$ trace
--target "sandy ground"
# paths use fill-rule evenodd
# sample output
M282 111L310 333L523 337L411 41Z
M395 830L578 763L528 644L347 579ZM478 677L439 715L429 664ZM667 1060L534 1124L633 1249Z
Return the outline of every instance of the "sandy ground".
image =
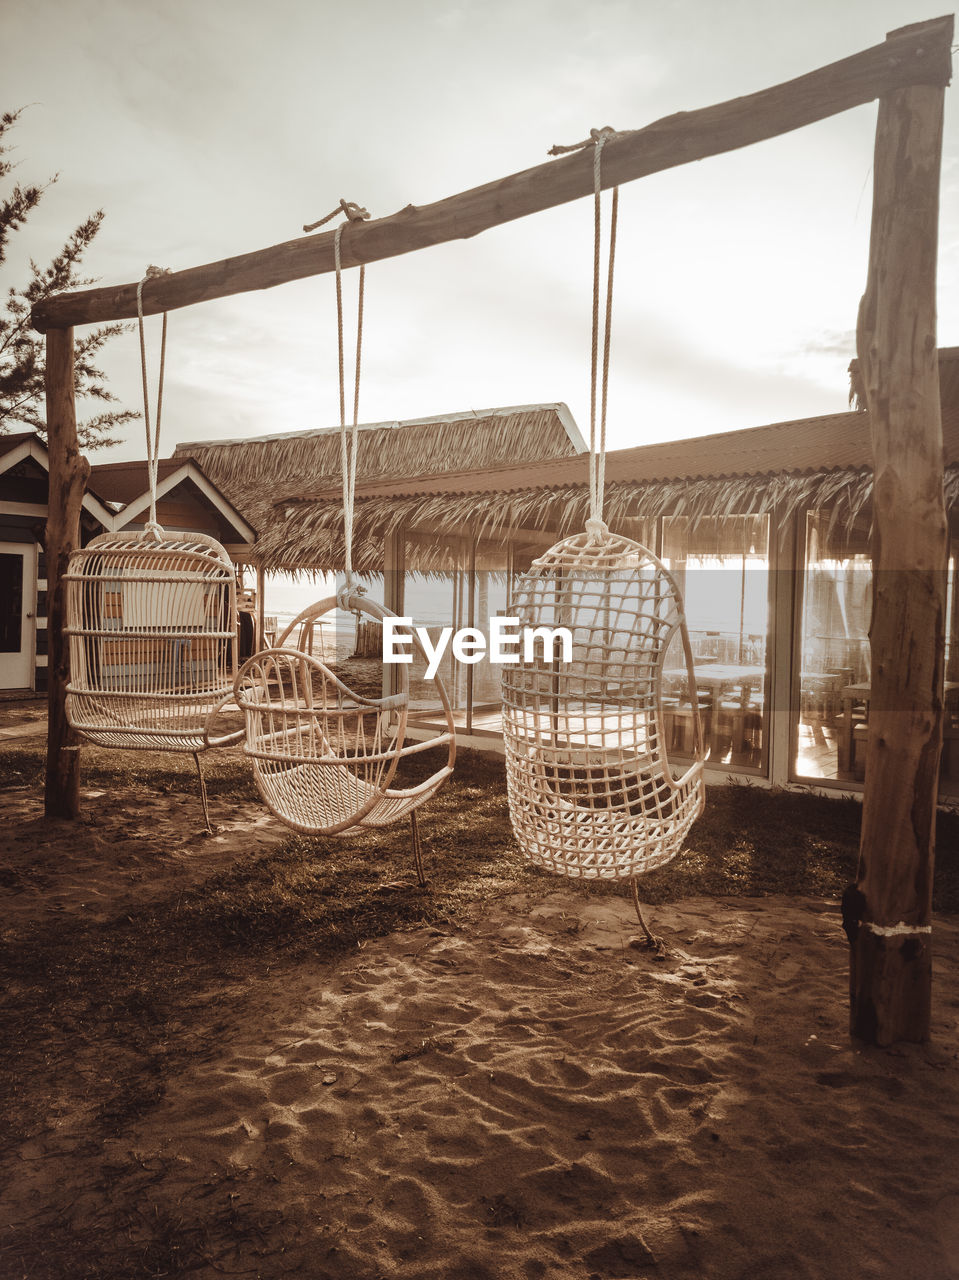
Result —
M722 1277L769 1280L877 1277L923 1280L959 1276L959 921L937 921L934 1039L930 1045L867 1050L850 1042L846 1030L847 951L833 901L770 898L685 901L653 912L669 951L662 960L634 947L635 921L627 900L588 898L558 881L554 892L505 896L478 920L450 921L372 942L334 966L305 962L210 989L195 1014L206 1049L168 1075L154 1105L113 1125L93 1124L79 1088L33 1133L0 1156L0 1275L7 1277L164 1275L499 1280ZM45 823L37 796L25 788L2 796L3 938L62 919L104 920L255 854L286 834L255 805L216 806L217 835L201 838L195 807L161 797L96 797L96 825ZM102 1047L80 1035L62 1046L65 1077L108 1074Z

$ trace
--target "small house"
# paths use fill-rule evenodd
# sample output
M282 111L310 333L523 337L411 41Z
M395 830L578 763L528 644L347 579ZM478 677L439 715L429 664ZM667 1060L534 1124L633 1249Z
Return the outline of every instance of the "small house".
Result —
M0 691L41 692L46 689L47 661L47 580L44 544L49 495L49 459L46 446L37 432L0 436ZM255 540L255 530L191 459L181 459L173 466L167 461L159 463L157 516L164 528L208 533L220 540L238 563L245 560ZM82 502L80 540L83 545L100 532L142 529L149 517L150 499L147 463L141 462L94 465Z

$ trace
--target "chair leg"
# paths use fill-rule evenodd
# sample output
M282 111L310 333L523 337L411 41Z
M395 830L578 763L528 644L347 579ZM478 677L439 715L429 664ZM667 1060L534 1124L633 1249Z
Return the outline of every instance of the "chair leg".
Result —
M417 810L413 809L410 814L412 849L418 884L422 888L426 887L427 882L425 876L422 858L422 849L418 826Z
M631 878L632 898L637 917L645 935L645 946L656 953L657 958L665 955L666 947L663 939L653 934L649 928L642 912L639 900L637 877Z
M212 835L213 830L210 822L206 784L203 776L200 758L198 753L194 751L193 756L196 766L198 775L200 795L203 809L205 827L206 833Z

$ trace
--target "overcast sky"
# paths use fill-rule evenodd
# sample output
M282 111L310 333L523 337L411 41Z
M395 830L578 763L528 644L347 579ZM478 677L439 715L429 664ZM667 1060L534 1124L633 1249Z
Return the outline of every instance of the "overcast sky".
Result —
M12 137L21 182L60 176L18 239L0 284L15 283L24 258L47 262L73 226L98 207L107 217L85 265L104 285L134 282L149 264L182 269L294 238L345 197L382 216L542 163L551 144L578 142L595 125L625 129L765 88L880 42L887 31L940 13L913 0L575 0L353 0L349 5L325 0L0 0L0 110L27 108ZM871 105L757 146L631 183L621 191L609 428L613 448L843 410L857 305L865 282L876 107ZM369 267L360 419L367 422L547 401L565 401L587 434L592 208L585 200L463 240ZM326 276L171 313L162 454L180 442L332 426L338 421L333 280ZM940 254L940 344L959 345L959 89L947 92ZM140 408L138 345L133 331L113 342L103 361L125 406ZM100 461L145 456L141 425L137 424Z

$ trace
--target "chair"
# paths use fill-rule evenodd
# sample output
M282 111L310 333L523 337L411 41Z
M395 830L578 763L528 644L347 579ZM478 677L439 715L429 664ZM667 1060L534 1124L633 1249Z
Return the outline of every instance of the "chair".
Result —
M293 636L312 641L322 619L337 608L337 598L329 598L304 610L288 626L275 647L255 655L238 671L233 692L247 724L244 752L252 761L256 785L270 812L292 828L309 834L336 835L357 827L382 827L409 815L414 825L414 853L419 848L414 811L439 790L453 769L456 747L452 711L442 682L434 682L446 716L446 731L424 741L406 741L409 695L407 666L396 665L398 692L383 697L354 692L326 662L292 645ZM407 788L391 788L399 764L411 756L437 746L446 746L446 762L426 780ZM361 616L381 622L387 611L358 595L351 595L345 607Z

